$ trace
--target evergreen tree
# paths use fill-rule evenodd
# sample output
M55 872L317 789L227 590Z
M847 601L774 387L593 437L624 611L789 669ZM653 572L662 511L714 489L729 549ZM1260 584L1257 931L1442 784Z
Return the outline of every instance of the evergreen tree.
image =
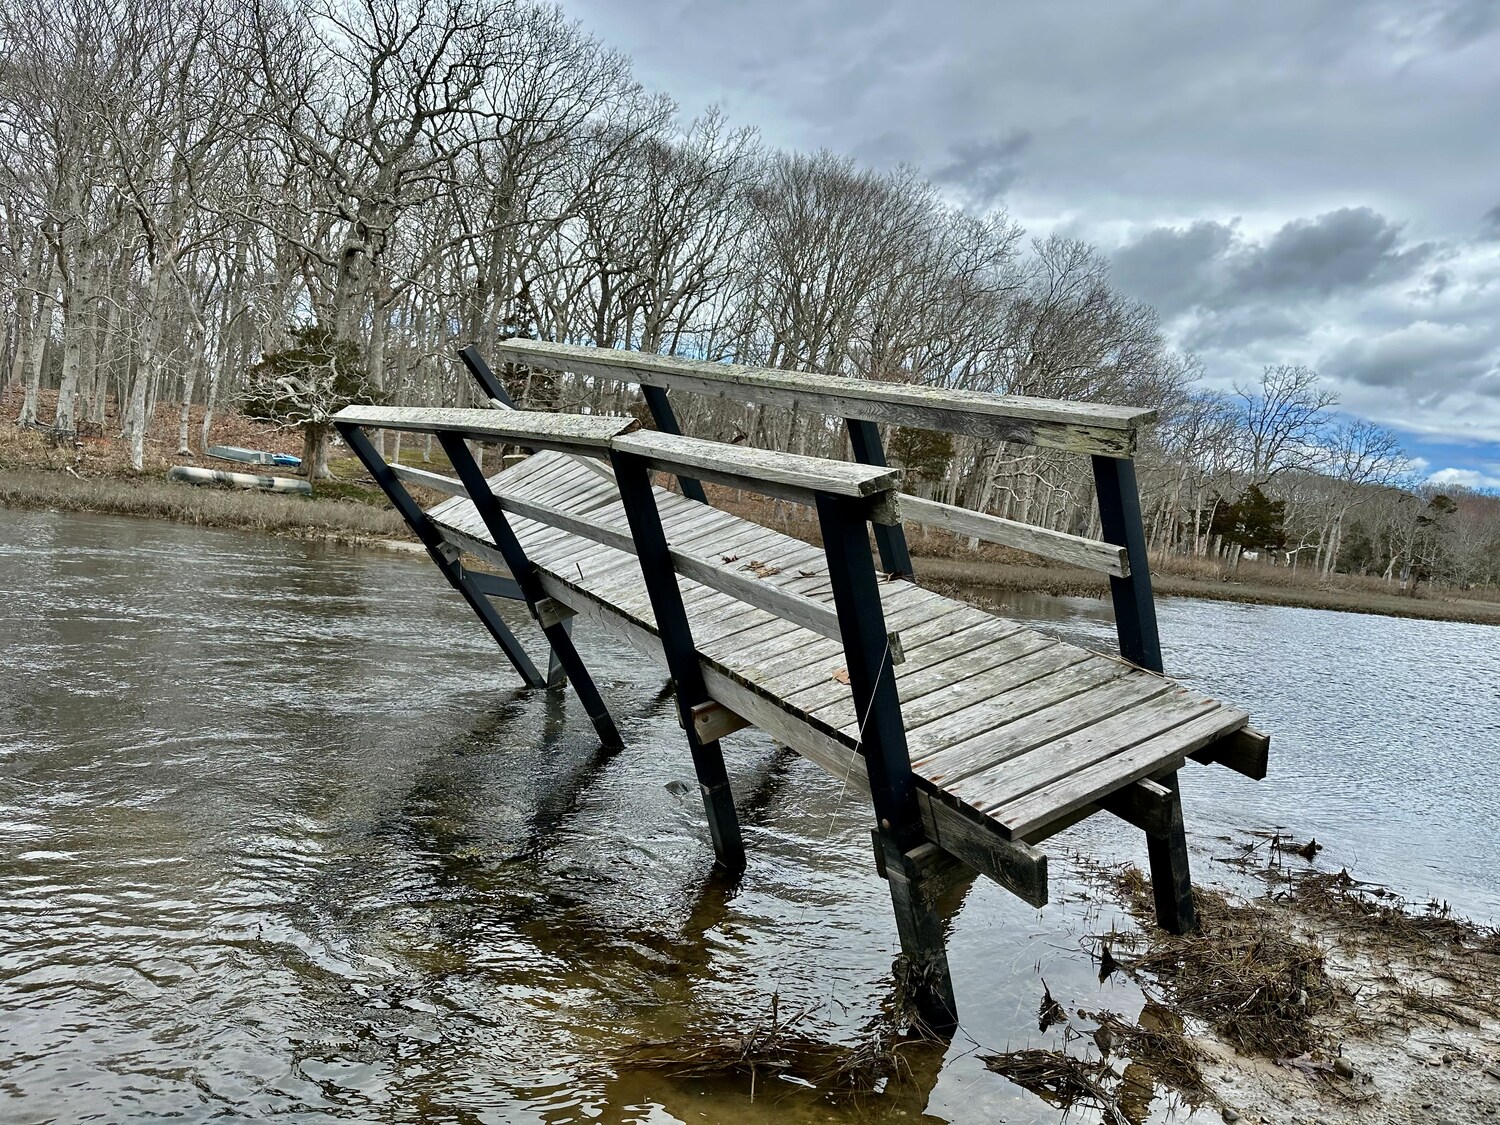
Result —
M382 397L373 385L356 344L338 338L330 327L314 324L292 329L292 346L266 355L248 371L247 388L239 401L244 414L287 428L299 428L304 436L302 473L310 480L330 477L327 462L327 440L333 429L332 416L348 405L377 403Z

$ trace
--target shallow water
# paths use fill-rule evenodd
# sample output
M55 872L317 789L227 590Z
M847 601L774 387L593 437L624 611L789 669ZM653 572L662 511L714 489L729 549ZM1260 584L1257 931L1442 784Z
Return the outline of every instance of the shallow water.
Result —
M979 1120L1055 1122L1058 1112L983 1068L982 1051L1060 1042L1035 1030L1041 976L1066 1005L1136 1014L1142 998L1128 983L1099 986L1081 943L1115 916L1089 899L1062 850L1141 861L1137 834L1098 817L1052 844L1054 905L1036 912L982 880L956 902L949 949L965 1029L946 1052L913 1053L914 1083L858 1107L836 1107L788 1083L672 1082L620 1060L641 1041L746 1028L776 1008L813 1037L852 1044L888 997L896 939L885 889L871 864L867 810L835 780L750 731L725 741L746 830L750 868L736 885L714 878L697 800L674 793L692 774L661 674L610 638L580 627L579 641L630 747L602 756L571 697L520 690L492 642L424 560L139 520L0 511L0 1073L0 1121L260 1119L416 1122ZM1496 876L1480 862L1496 826L1482 788L1494 793L1495 634L1471 627L1201 603L1164 602L1163 633L1174 671L1246 705L1277 738L1272 780L1258 787L1223 770L1189 770L1186 797L1198 872L1211 871L1220 831L1285 822L1412 892L1497 909ZM1024 603L1012 608L1083 640L1106 641L1109 624L1095 603ZM1187 1120L1159 1097L1150 1120ZM522 612L505 612L539 652ZM1369 780L1388 761L1401 780Z

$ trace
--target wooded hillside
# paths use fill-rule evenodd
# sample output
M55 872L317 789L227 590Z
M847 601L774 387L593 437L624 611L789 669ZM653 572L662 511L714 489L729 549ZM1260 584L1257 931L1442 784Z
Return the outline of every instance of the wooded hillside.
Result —
M1203 390L1196 361L1167 347L1152 309L1118 293L1100 252L1069 238L1030 240L1003 211L971 215L949 204L916 171L873 172L832 154L776 151L717 114L685 121L669 98L640 88L628 63L553 8L501 0L202 0L10 0L0 12L0 306L6 382L24 389L17 422L70 433L104 426L109 402L137 469L159 403L178 403L178 446L207 444L217 413L275 401L289 424L316 422L332 408L315 356L339 356L340 394L396 404L467 404L473 391L453 361L455 345L517 336L1002 392L1156 407L1162 414L1139 459L1150 533L1157 550L1201 556L1257 551L1294 565L1467 585L1500 583L1500 500L1417 484L1393 434L1337 415L1312 371L1270 365L1259 384L1229 395ZM1058 529L1090 533L1095 522L1087 463L1061 453L895 430L886 441L915 478L911 490ZM828 452L845 442L838 420L687 398L677 405L687 431L800 452ZM527 406L628 411L637 392L629 385L516 370L504 373ZM38 410L41 389L58 391L51 417Z

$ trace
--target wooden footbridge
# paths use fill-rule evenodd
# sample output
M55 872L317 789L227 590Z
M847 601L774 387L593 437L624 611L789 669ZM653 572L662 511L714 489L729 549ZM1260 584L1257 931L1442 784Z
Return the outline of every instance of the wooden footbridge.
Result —
M1159 923L1177 933L1195 925L1177 771L1187 761L1218 762L1258 779L1266 773L1268 739L1248 726L1247 713L1184 688L1163 675L1132 457L1150 411L898 385L512 339L498 349L503 362L639 384L656 423L651 432L631 418L518 411L474 348L460 353L492 409L350 407L336 416L336 426L529 685L570 682L606 746L621 738L570 637L578 618L621 637L670 673L717 859L730 871L744 868L745 851L718 739L752 724L870 796L877 867L890 885L900 938L931 1022L952 1024L954 1005L935 898L951 881L982 873L1037 907L1047 901L1047 863L1036 844L1097 811L1121 817L1145 832ZM900 471L884 464L880 422L1056 448L1091 457L1105 541L1085 539L903 494ZM924 523L1109 574L1121 656L1092 653L915 585L903 531L906 522ZM789 455L681 436L668 390L799 408L846 420L855 462ZM709 505L704 481L810 505L824 543L820 549ZM364 432L374 428L435 434L457 476L388 464ZM543 675L488 599L524 600L552 652ZM467 442L517 446L531 455L486 479ZM451 498L424 512L405 486L446 492ZM467 568L466 554L508 571L505 579ZM653 473L675 476L678 492L653 483Z

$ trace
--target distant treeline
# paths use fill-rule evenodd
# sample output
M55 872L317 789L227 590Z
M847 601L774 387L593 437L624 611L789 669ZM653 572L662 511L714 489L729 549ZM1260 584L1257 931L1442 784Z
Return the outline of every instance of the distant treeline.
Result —
M473 392L452 361L455 344L515 335L1008 393L1153 406L1162 416L1139 460L1152 540L1157 550L1202 555L1255 550L1291 564L1464 584L1500 582L1500 505L1485 496L1417 487L1391 434L1361 423L1338 423L1312 372L1276 366L1237 396L1203 392L1196 363L1166 346L1153 310L1113 289L1104 257L1076 239L1030 240L1001 210L974 216L947 204L915 171L871 172L830 154L775 151L715 113L685 121L669 98L642 90L629 65L551 7L499 0L201 0L9 0L0 11L0 281L6 379L26 389L19 421L67 432L104 425L109 401L138 468L157 402L181 403L177 444L206 443L216 408L252 409L313 430L350 394L396 403L466 403ZM923 491L969 506L1065 530L1090 531L1095 523L1087 463L1060 453L898 431L886 436ZM682 401L688 430L789 450L829 452L845 441L838 422L785 410ZM507 371L517 394L539 408L625 410L635 405L631 386ZM59 390L55 417L36 417L41 387ZM189 433L190 405L207 405L200 433Z

